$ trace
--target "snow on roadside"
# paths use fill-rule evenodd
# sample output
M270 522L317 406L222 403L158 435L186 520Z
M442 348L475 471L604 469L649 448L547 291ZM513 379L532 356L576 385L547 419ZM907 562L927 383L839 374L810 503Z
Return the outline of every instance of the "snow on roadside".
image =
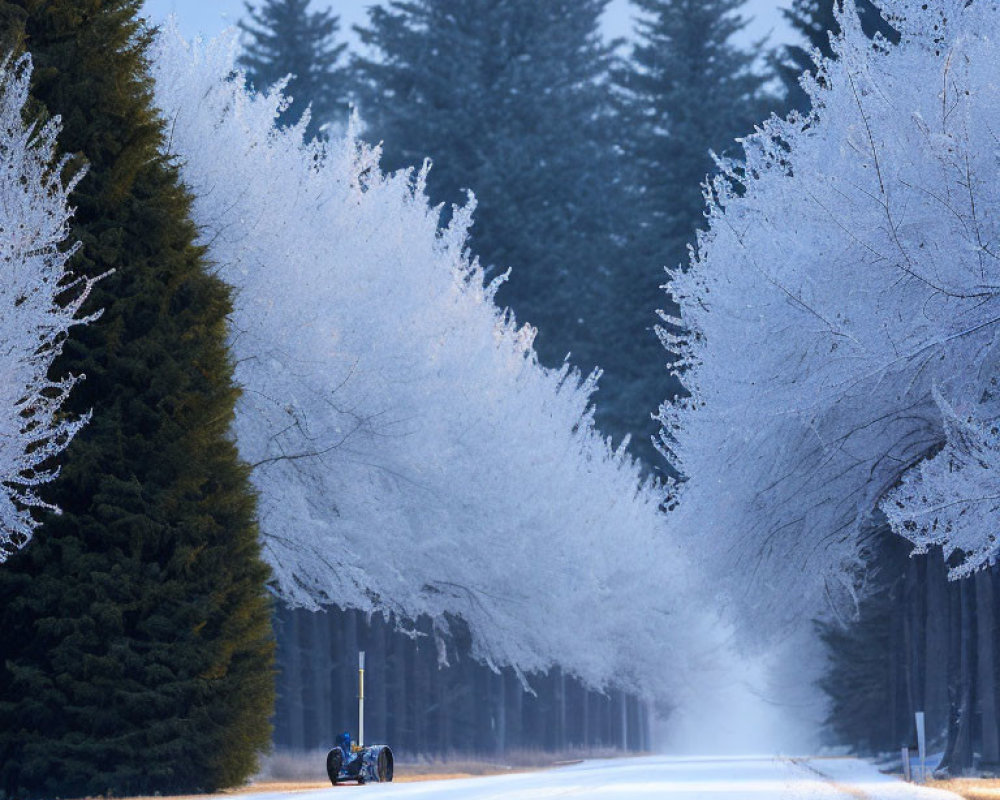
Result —
M873 764L853 758L811 758L794 760L795 764L828 780L837 787L848 787L856 794L852 796L862 797L866 800L955 800L958 796L950 792L906 783L895 777L883 774Z
M535 772L466 779L370 785L364 788L365 800L378 800L383 797L398 800L550 800L557 797L561 800L960 800L956 794L907 784L880 773L870 765L855 759L796 759L762 756L752 757L658 756L587 761L573 766ZM343 787L295 793L296 800L343 800ZM239 800L289 800L289 793L268 793L244 795Z

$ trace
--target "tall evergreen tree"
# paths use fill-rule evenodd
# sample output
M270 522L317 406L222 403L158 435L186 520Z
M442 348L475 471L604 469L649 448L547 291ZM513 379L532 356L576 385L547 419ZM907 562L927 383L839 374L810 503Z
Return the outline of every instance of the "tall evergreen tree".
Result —
M346 124L348 112L346 71L340 65L347 44L335 43L340 18L329 9L309 12L310 0L264 0L257 6L249 2L245 4L249 20L239 22L239 26L246 36L245 49L239 60L251 84L258 90L264 90L290 75L286 91L293 101L281 116L281 124L295 124L311 106L311 117L306 136L313 138L325 124Z
M803 38L803 44L784 45L772 60L775 71L785 87L787 93L786 102L789 108L804 111L809 109L809 100L799 83L800 76L807 71L814 71L815 66L812 54L817 49L826 57L833 57L830 35L841 31L834 12L835 4L840 0L793 0L790 7L781 11L791 27ZM871 0L855 0L864 31L871 37L877 32L893 40L896 34L885 21Z
M82 245L69 266L88 278L116 269L96 286L87 307L104 308L102 318L69 338L55 372L88 376L67 403L72 414L93 410L90 424L68 449L62 472L48 497L64 514L47 519L37 539L0 569L0 627L4 649L0 665L0 796L40 797L206 790L238 782L254 769L257 752L267 746L273 694L272 647L265 585L269 573L259 557L252 492L228 432L237 394L225 345L229 292L209 271L188 214L190 202L173 166L158 154L164 130L152 107L144 54L152 34L138 19L141 0L2 0L0 38L32 51L36 67L31 88L39 110L63 117L59 147L90 167L70 198L76 209L70 236Z
M598 423L618 437L635 428L612 415L628 382L619 379L619 369L631 356L623 333L626 298L613 294L613 276L627 257L620 232L630 224L608 76L613 62L612 49L601 37L600 20L609 0L397 0L370 8L369 25L358 32L373 56L355 59L361 113L372 139L384 141L384 164L391 169L419 165L428 157L434 160L427 187L432 201L464 203L466 190L473 189L479 202L470 246L486 265L501 271L512 267L512 278L499 290L498 301L540 330L537 348L543 363L558 366L569 351L584 370L598 363L607 371L598 406ZM648 406L640 412L638 424L649 414Z
M732 39L746 28L748 20L739 14L746 0L632 0L637 9L637 40L631 62L619 78L630 123L628 145L642 194L646 244L663 265L672 267L684 260L685 251L703 217L704 203L701 186L707 174L715 171L711 154L739 154L736 138L752 131L774 102L764 93L767 77L754 68L758 55L754 49L741 49Z
M754 124L765 118L776 101L765 90L768 78L755 68L759 46L744 50L733 41L749 23L739 12L746 0L632 0L637 11L636 40L629 63L616 74L626 131L624 146L628 155L638 217L630 261L635 272L623 272L617 277L644 290L631 295L634 304L629 313L635 324L629 336L643 348L633 362L646 368L632 376L633 394L645 409L655 408L663 397L676 396L678 385L666 379L661 345L650 332L658 310L671 302L660 291L665 268L672 269L688 260L687 250L703 220L705 203L701 188L706 176L716 170L711 154L738 155L737 137L752 132ZM651 422L644 431L653 436L656 425Z

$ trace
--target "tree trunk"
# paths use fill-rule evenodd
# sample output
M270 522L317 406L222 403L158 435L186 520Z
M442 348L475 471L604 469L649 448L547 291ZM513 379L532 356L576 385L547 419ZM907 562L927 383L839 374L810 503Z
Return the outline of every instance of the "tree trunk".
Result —
M624 691L619 691L618 693L620 720L620 737L619 744L622 751L627 752L629 748L628 727L628 708L627 697Z
M288 639L288 657L284 671L284 689L287 697L292 721L289 730L289 747L296 749L305 749L304 732L304 715L302 671L302 657L300 615L294 611L289 612Z
M507 746L506 738L507 732L506 705L506 689L504 672L494 675L494 684L496 688L495 707L496 729L496 757L501 761L505 758Z
M978 654L977 707L981 723L981 765L995 769L1000 762L1000 737L998 731L995 678L996 672L996 641L993 575L992 570L976 573L975 581L977 613L976 618Z
M949 725L946 749L939 770L943 775L960 776L969 770L973 763L972 730L973 665L975 653L975 646L972 616L975 609L971 581L965 580L950 586L949 599L951 630L951 643L949 655Z
M924 650L925 656L924 710L926 715L928 742L929 747L941 747L949 731L949 653L952 649L949 645L949 590L943 559L939 550L934 550L925 557L926 577L926 617Z

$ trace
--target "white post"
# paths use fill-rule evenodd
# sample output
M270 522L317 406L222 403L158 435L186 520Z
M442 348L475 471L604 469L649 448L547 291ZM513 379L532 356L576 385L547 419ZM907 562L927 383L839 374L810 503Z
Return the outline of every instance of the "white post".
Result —
M920 783L926 782L926 747L925 724L925 715L923 711L915 712L915 717L918 745L918 751L920 767Z
M910 767L910 761L909 748L904 746L902 749L902 761L903 777L906 782L911 782L912 779Z
M364 682L365 660L365 651L359 651L359 723L358 744L359 748L364 747Z
M628 750L628 719L627 696L624 690L621 690L621 732L622 750L626 753Z

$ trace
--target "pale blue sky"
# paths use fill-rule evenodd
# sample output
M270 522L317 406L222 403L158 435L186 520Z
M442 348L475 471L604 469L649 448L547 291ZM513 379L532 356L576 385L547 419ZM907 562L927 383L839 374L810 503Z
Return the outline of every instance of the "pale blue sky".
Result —
M213 36L236 21L243 13L244 5L242 0L146 0L145 7L151 17L158 21L173 12L177 15L182 32L189 36L198 34ZM788 5L791 0L747 0L747 14L754 16L754 22L748 30L748 38L753 40L771 32L773 43L785 42L792 36L791 31L781 18L780 9ZM374 0L314 0L314 7L330 6L341 16L342 32L348 32L353 24L365 22L366 17L365 9L374 4ZM626 36L631 29L631 12L628 0L612 0L605 22L605 26L609 36Z

